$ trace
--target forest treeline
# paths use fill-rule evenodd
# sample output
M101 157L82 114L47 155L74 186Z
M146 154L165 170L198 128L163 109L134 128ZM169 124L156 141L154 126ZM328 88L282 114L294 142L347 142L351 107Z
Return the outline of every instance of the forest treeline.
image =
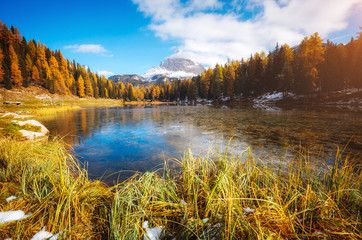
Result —
M120 98L133 100L144 98L142 92L146 91L143 87L139 88L134 88L132 84L125 86L121 83L117 84L93 72L88 68L75 62L65 59L59 50L55 51L51 50L44 44L31 40L27 41L16 27L11 26L10 29L0 21L0 86L10 89L14 87L29 87L30 84L37 85L48 89L50 93L57 93L63 95L76 95L80 97L111 98Z
M274 50L266 54L263 52L252 55L247 59L229 61L224 65L217 65L214 69L210 68L206 70L201 74L193 79L175 80L171 82L166 81L158 86L160 95L155 97L170 100L184 99L193 100L197 98L217 100L222 97L226 98L251 97L273 92L293 93L298 95L319 94L334 92L351 88L362 89L362 33L359 33L356 40L352 38L348 44L336 44L329 41L325 44L316 32L315 34L309 37L305 37L299 45L292 48L285 44L280 46L277 44Z
M18 29L12 26L9 28L0 22L0 85L10 90L15 86L27 87L31 84L41 86L49 90L49 92L67 95L76 95L80 97L113 98L128 100L167 100L171 101L180 100L210 99L248 97L257 96L269 92L277 92L301 94L324 93L343 90L349 88L362 88L362 33L359 33L356 40L352 38L348 44L323 43L318 33L309 37L305 37L299 45L292 48L285 44L280 46L277 44L274 50L267 53L256 53L247 59L229 61L223 65L218 64L213 68L209 68L199 75L191 79L175 80L170 81L166 79L164 82L145 87L142 85L135 88L130 82L125 86L122 82L116 83L94 73L90 69L75 62L65 59L59 50L55 51L51 50L43 44L34 40L27 41L20 33Z

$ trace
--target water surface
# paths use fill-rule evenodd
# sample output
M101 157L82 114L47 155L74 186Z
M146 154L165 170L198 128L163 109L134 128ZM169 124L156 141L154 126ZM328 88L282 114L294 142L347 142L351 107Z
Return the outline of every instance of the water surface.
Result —
M348 151L359 155L362 147L362 113L354 111L316 108L260 109L249 107L230 108L225 106L221 107L203 106L137 106L135 107L87 108L68 112L58 113L55 117L40 119L51 132L53 136L61 136L73 146L75 154L80 160L87 163L90 178L97 178L121 171L121 179L133 175L134 171L145 171L160 168L163 164L165 159L180 158L189 147L195 154L206 154L209 148L223 150L229 144L229 151L236 154L241 153L249 146L258 156L292 154L290 149L296 149L300 146L312 148L315 154L319 153L320 147L323 146L323 154L334 154L338 146L343 146L349 141ZM107 180L115 180L118 175L114 175Z

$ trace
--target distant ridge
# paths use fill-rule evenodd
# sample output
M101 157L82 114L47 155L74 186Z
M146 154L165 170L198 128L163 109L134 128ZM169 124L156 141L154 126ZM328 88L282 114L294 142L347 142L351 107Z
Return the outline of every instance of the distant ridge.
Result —
M132 83L132 85L136 86L143 85L145 86L150 84L150 82L146 79L139 75L135 74L125 74L121 75L114 75L108 78L110 80L116 83L121 82L126 85L128 83Z

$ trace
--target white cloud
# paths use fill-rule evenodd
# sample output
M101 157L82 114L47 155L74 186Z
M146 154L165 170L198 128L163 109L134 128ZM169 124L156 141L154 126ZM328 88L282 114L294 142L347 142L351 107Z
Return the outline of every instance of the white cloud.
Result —
M99 75L109 76L116 75L114 73L106 70L99 70L101 71L97 71L98 76Z
M190 1L189 9L190 11L199 10L216 9L220 9L223 5L222 3L217 0L194 0Z
M199 62L213 66L217 63L224 63L228 58L233 59L247 58L253 53L272 49L276 43L287 43L292 46L298 44L304 36L319 32L322 37L326 37L331 33L344 29L349 25L347 20L352 9L361 4L362 0L252 0L248 1L236 0L222 2L218 0L190 0L185 2L180 0L132 0L146 16L151 18L151 23L149 27L158 36L165 40L170 39L182 40L181 46L177 46L182 52L182 56L187 57Z
M76 44L74 45L69 45L64 47L65 49L69 49L73 51L73 52L88 53L95 53L102 54L108 52L102 45L96 44L82 44L78 45Z

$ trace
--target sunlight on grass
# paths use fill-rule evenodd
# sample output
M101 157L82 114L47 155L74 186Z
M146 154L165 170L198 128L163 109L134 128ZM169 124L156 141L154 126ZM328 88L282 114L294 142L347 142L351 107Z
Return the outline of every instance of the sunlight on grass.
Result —
M335 239L361 239L361 219L360 212L362 205L361 185L362 177L360 170L351 164L348 158L337 152L334 165L328 167L321 159L316 163L309 158L307 153L301 152L284 164L269 164L254 158L251 152L247 151L239 156L232 156L225 153L210 153L208 157L195 157L190 151L186 152L183 159L166 161L164 168L156 172L140 173L113 187L107 187L101 181L89 181L87 173L73 157L66 152L64 143L59 140L32 143L5 139L0 139L0 211L19 210L32 214L29 218L3 224L0 229L0 236L29 238L45 226L48 231L65 239L140 239L146 234L145 224L147 220L149 228L162 227L161 238L170 239L300 239L320 238ZM17 198L8 202L4 200L13 195Z
M35 108L29 111L33 114L39 116L50 115L54 114L58 112L62 112L67 111L81 109L81 107L77 106L47 106L49 107L45 107Z

